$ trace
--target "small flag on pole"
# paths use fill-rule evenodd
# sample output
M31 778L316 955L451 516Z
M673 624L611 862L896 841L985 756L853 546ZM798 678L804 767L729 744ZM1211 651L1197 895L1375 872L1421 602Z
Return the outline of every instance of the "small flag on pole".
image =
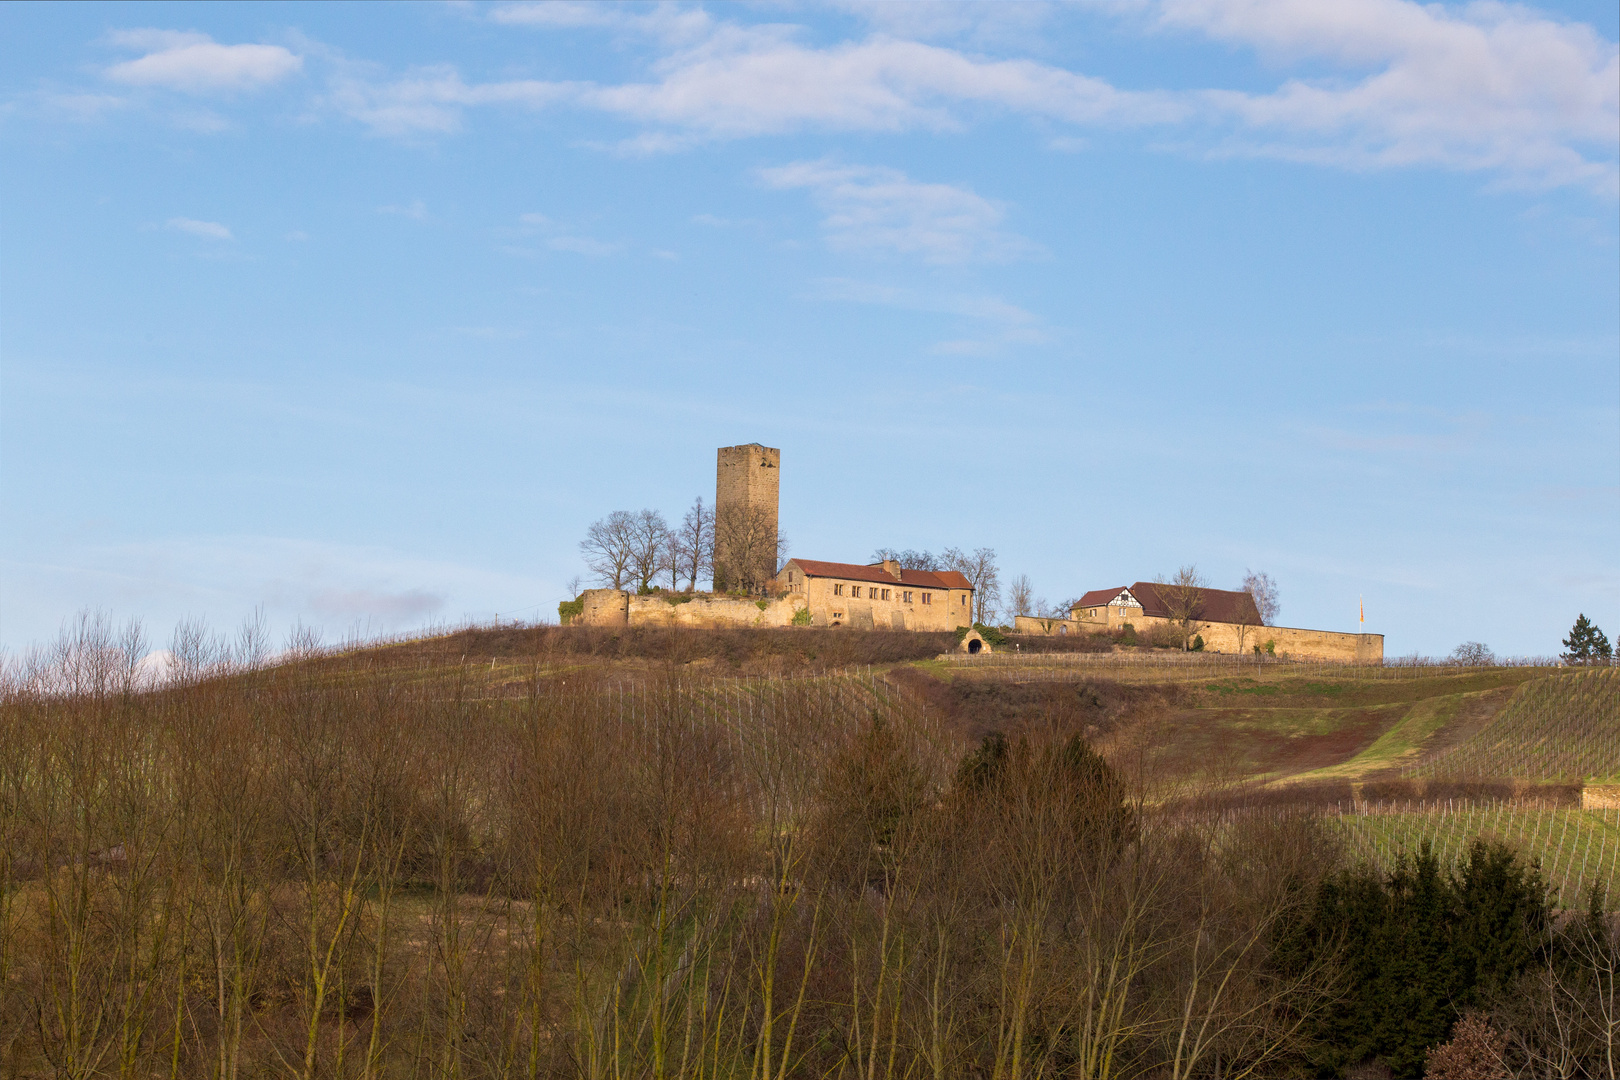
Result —
M1359 612L1359 621L1363 628L1365 623L1365 616L1364 599L1358 596Z

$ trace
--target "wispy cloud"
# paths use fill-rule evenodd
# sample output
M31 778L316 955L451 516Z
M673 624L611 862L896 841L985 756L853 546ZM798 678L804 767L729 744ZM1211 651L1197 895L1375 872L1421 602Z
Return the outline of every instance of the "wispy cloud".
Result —
M265 88L302 70L306 56L326 66L320 105L387 137L412 138L453 134L471 108L568 108L615 116L636 128L603 146L627 154L669 153L707 141L814 131L887 132L964 130L991 114L1039 120L1052 147L1074 149L1093 130L1142 129L1175 134L1157 144L1208 156L1266 156L1352 169L1431 167L1477 172L1517 185L1574 185L1613 195L1620 190L1614 131L1620 126L1620 49L1590 26L1514 5L1485 2L1456 6L1389 0L1153 0L1101 8L1146 34L1179 33L1254 50L1283 73L1270 88L1212 85L1193 89L1126 88L1100 77L1030 57L1029 29L1054 16L1032 7L1016 35L986 38L985 27L1009 21L950 6L880 5L864 11L868 37L813 43L806 28L782 23L744 24L691 7L513 3L496 6L485 17L499 25L547 33L610 32L652 42L645 75L616 82L528 79L470 81L449 64L426 65L394 75L307 42L298 53L274 44L219 44L203 33L129 29L109 35L111 45L145 53L104 69L112 81L202 94ZM59 109L89 118L121 106L96 95L64 95ZM941 43L966 38L1000 57Z
M460 129L463 109L474 106L513 105L535 109L554 103L575 92L575 84L530 80L516 80L468 85L454 68L444 64L417 69L398 79L378 80L359 69L346 70L333 78L325 103L383 136L408 136L451 133Z
M839 164L825 160L795 163L759 170L764 183L777 189L807 189L824 214L823 227L829 245L839 250L916 256L934 264L1008 260L1037 250L1027 239L998 229L1005 214L1001 206L965 188L939 183L913 181L897 169Z
M547 242L547 246L553 250L574 253L594 257L603 257L614 254L622 249L622 245L579 236L560 236L551 238Z
M51 116L78 122L91 122L100 120L112 113L129 108L130 102L126 98L104 93L76 92L63 93L53 92L44 92L34 96L34 101L41 111Z
M235 239L229 228L220 223L181 217L169 218L165 225L171 229L212 241L230 241Z
M1352 78L1290 79L1269 93L1212 89L1201 95L1215 113L1234 121L1238 137L1220 149L1362 168L1432 165L1499 173L1511 181L1546 185L1575 184L1616 192L1615 133L1620 126L1620 50L1588 26L1556 20L1519 6L1481 2L1458 9L1393 0L1341 0L1327 5L1304 0L1161 0L1160 24L1251 46L1280 64L1310 59L1335 65Z
M1620 51L1591 28L1506 4L1478 3L1459 9L1394 0L1162 0L1145 8L1126 4L1117 11L1148 14L1150 24L1252 47L1281 64L1328 63L1340 72L1329 78L1286 77L1276 89L1125 90L1098 78L1027 58L989 59L907 38L963 23L944 8L888 18L883 32L865 41L813 46L801 42L798 28L690 20L691 41L675 45L655 64L656 80L612 85L574 84L552 97L656 126L623 144L638 151L677 150L700 138L759 136L805 129L870 131L953 130L971 123L971 108L987 107L1078 127L1182 127L1195 147L1212 154L1260 154L1360 169L1424 165L1494 173L1516 183L1581 185L1612 193L1616 188L1614 133L1620 122ZM558 26L623 24L623 11L545 7L502 19Z
M489 19L495 23L549 29L592 28L649 35L671 42L684 42L700 39L712 31L713 21L706 11L664 3L648 6L616 5L550 0L542 3L515 3L498 6L489 13Z
M443 610L447 598L440 593L417 589L394 592L364 588L341 589L321 589L311 595L309 603L313 611L321 615L343 619L372 619L388 625L414 621Z
M103 73L112 81L138 86L158 87L193 93L244 91L269 86L302 69L302 59L282 46L255 44L223 45L204 34L150 29L116 31L107 39L116 47L148 50L142 57L110 65Z
M929 292L848 278L825 278L817 281L810 297L817 300L856 303L958 317L987 324L987 331L963 338L940 341L932 345L932 351L945 354L982 355L1003 351L1007 346L1041 344L1051 340L1038 315L998 297L980 294Z
M551 250L595 257L604 257L616 254L624 250L626 245L621 242L605 241L579 233L577 226L571 227L542 213L530 212L519 215L518 234L533 237L537 233L546 235L545 246ZM534 254L532 250L515 249L513 253Z
M407 204L391 204L378 207L377 212L383 214L403 217L418 221L426 220L429 216L424 200L416 199Z

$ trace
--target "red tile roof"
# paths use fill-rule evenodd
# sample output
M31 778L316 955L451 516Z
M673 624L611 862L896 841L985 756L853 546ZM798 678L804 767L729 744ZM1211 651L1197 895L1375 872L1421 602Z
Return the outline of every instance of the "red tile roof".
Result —
M1192 614L1194 619L1211 622L1238 623L1260 625L1260 619L1251 594L1244 592L1203 588L1198 591L1198 605ZM1147 582L1137 582L1128 588L1142 605L1144 616L1171 617L1174 597L1173 586ZM1111 589L1095 590L1085 594L1072 606L1077 607L1104 606L1127 588L1122 586Z
M1071 609L1077 607L1105 606L1127 589L1125 585L1109 589L1095 590L1087 592L1071 605Z
M957 589L972 589L971 582L958 571L927 571L902 568L899 582L879 564L865 565L808 560L796 558L789 560L789 565L796 566L808 577L825 577L903 585L922 588Z

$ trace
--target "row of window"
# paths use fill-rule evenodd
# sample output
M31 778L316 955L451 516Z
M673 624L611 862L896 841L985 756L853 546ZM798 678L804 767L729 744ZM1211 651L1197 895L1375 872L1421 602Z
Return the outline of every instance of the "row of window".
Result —
M849 596L853 598L862 598L864 587L866 599L887 601L895 598L904 603L912 603L914 595L911 590L894 590L872 586L846 585L842 583L833 583L833 596ZM932 605L933 594L924 590L918 598L923 605ZM964 596L962 602L965 607L967 600Z

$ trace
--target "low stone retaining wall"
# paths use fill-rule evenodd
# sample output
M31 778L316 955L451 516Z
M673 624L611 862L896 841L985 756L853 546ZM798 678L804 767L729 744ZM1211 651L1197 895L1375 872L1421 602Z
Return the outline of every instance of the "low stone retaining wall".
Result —
M1588 785L1582 788L1581 799L1582 809L1620 809L1620 785Z

